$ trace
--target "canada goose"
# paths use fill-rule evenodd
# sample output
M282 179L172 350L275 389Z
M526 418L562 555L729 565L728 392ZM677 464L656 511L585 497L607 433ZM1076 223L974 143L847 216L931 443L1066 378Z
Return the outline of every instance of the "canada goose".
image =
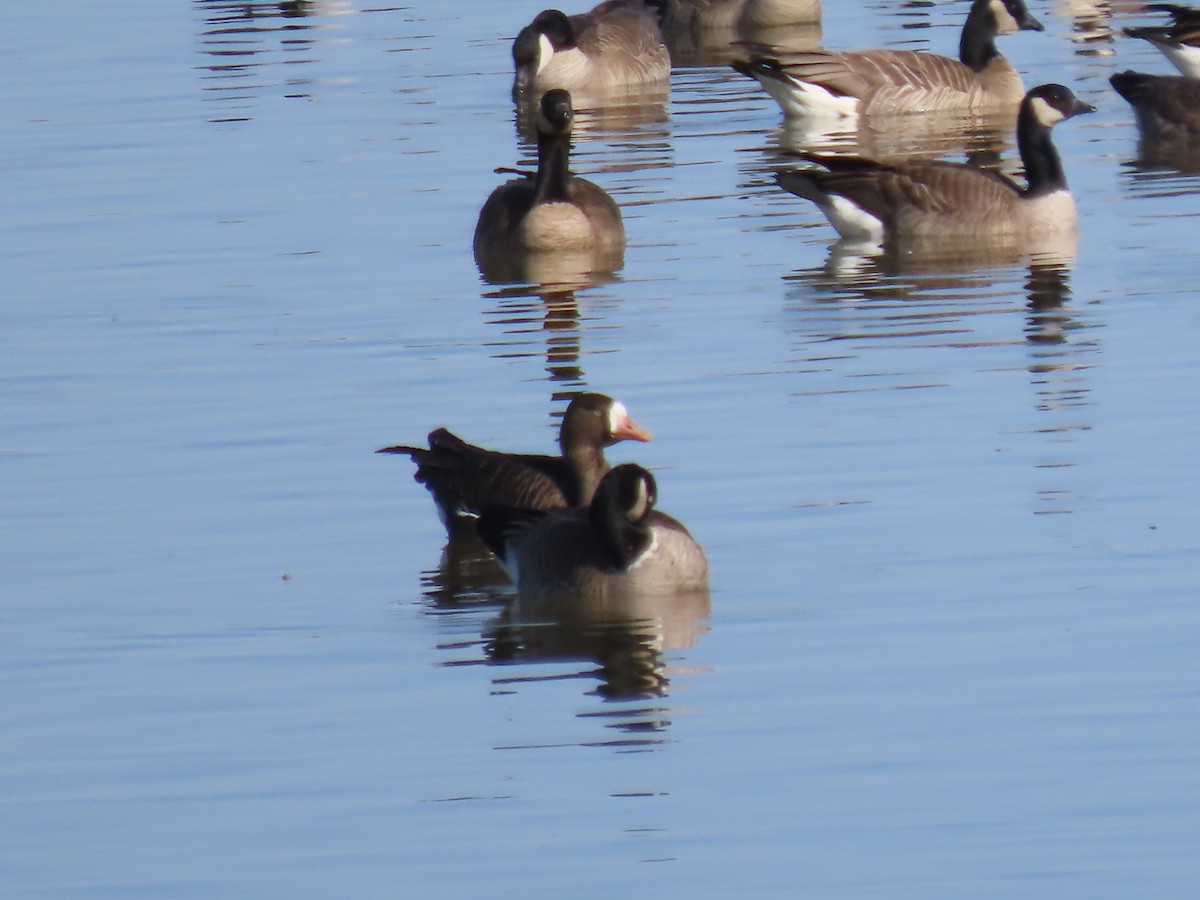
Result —
M821 0L647 0L662 10L664 29L675 28L728 30L738 29L752 30L818 22L821 16Z
M828 170L796 170L778 173L777 181L785 189L816 204L846 241L881 243L887 238L1026 238L1074 231L1077 216L1058 155L1051 140L1051 127L1064 119L1095 110L1062 85L1048 83L1028 92L1018 111L1017 142L1029 186L1023 189L999 174L958 163L942 161L911 161L891 165L855 157L839 157L798 154Z
M544 10L517 34L512 50L515 67L514 92L539 94L554 87L591 95L666 82L670 73L670 58L661 33L656 13L641 0L607 0L588 12L569 16L557 9Z
M1183 140L1200 135L1200 80L1179 76L1163 76L1126 71L1110 76L1110 82L1119 95L1131 104L1143 136L1155 140Z
M471 533L467 523L486 507L498 505L542 509L582 506L590 502L599 482L609 470L603 449L622 440L650 441L650 434L633 420L623 404L601 393L580 393L572 399L565 412L559 431L560 456L505 453L471 445L442 427L428 434L428 448L401 445L382 448L376 452L408 455L418 466L414 478L431 492L444 525L451 537Z
M757 80L780 105L786 116L836 115L854 116L860 113L897 113L942 110L982 110L1017 104L1025 92L1015 67L996 50L994 37L1022 30L1043 31L1043 26L1029 12L1022 0L974 0L961 33L959 61L935 54L917 51L871 50L845 53L822 51L791 53L779 57L757 52L749 61L734 61L733 69Z
M522 173L493 190L481 210L474 235L474 251L481 268L487 269L489 258L505 258L528 251L590 251L619 259L625 247L625 236L620 210L608 194L590 181L571 174L569 167L570 138L575 115L568 92L555 89L547 92L541 100L537 119L538 141L538 166L536 174Z
M1157 3L1144 6L1143 11L1164 12L1172 17L1172 26L1124 28L1124 33L1129 36L1146 40L1162 52L1173 65L1185 76L1200 77L1200 10L1178 4Z
M652 508L657 500L657 485L650 472L632 463L614 467L602 480L588 508L547 512L502 508L486 509L479 521L479 533L515 583L520 596L579 596L591 598L643 593L656 594L706 590L708 583L708 563L701 547L679 521Z

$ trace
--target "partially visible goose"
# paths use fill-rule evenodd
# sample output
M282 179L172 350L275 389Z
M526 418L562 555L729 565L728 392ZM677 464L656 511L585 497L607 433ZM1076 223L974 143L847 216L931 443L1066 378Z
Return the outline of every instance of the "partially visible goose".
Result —
M821 15L821 0L649 0L662 10L664 28L678 28L751 31L761 29L819 22Z
M602 480L588 508L545 513L500 507L485 511L479 522L480 535L516 584L520 596L603 598L628 594L658 594L705 590L708 585L708 564L702 548L679 521L654 509L658 486L650 472L632 463L614 467Z
M592 182L571 174L569 166L570 140L574 119L570 94L563 90L550 90L541 99L537 120L538 138L538 166L536 174L521 174L494 189L480 211L473 242L477 262L486 270L490 257L509 258L515 253L549 251L590 251L619 259L625 248L625 236L620 210L608 194Z
M1200 10L1183 5L1163 3L1145 5L1142 10L1154 12L1165 12L1171 16L1172 24L1168 26L1124 28L1124 34L1146 40L1162 52L1173 65L1185 76L1200 77Z
M1162 76L1127 71L1110 76L1110 84L1133 107L1142 135L1153 140L1175 141L1200 136L1200 80L1179 76Z
M828 170L797 170L778 173L777 182L785 189L816 204L847 241L880 243L889 238L1025 238L1074 232L1077 216L1058 154L1051 140L1051 129L1056 123L1096 108L1079 100L1067 87L1051 83L1029 91L1018 111L1017 142L1029 186L1023 189L999 174L963 164L943 161L920 161L886 164L860 158L798 154Z
M1025 91L1015 67L996 50L994 37L1022 30L1044 31L1042 24L1030 14L1023 0L973 0L961 35L959 60L920 51L871 50L856 52L809 51L776 57L759 48L749 60L733 62L734 70L758 80L780 105L786 116L840 115L853 117L861 113L904 113L949 110L979 111L1018 104Z
M512 49L515 68L514 92L539 94L554 87L589 95L665 83L669 77L671 62L660 30L657 13L640 0L607 0L588 12L569 16L556 8L543 11L518 33Z
M468 443L442 427L428 434L428 448L402 445L386 447L376 452L408 455L418 466L413 479L424 484L433 496L441 518L450 536L470 531L466 521L474 518L485 508L499 505L543 510L587 505L609 467L603 449L622 440L650 441L650 434L633 420L623 404L604 394L582 393L575 396L567 407L559 432L560 456L518 454L489 450Z

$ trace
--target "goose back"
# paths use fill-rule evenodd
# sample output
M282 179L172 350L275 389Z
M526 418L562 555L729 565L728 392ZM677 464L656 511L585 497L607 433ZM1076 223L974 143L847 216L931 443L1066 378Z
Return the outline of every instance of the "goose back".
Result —
M821 0L660 0L657 4L662 11L664 29L719 30L739 30L748 31L819 22L821 15Z
M1018 104L1025 92L1017 70L995 48L994 37L1020 30L1043 30L1042 25L1028 13L1023 0L974 0L962 32L959 59L918 51L872 50L852 52L813 51L779 54L762 45L748 45L748 59L733 62L734 69L759 81L789 117L927 112L942 110L984 111Z
M1173 22L1168 26L1130 27L1124 29L1125 35L1145 40L1158 49L1182 75L1195 78L1200 76L1200 9L1177 4L1156 3L1143 6L1144 11L1167 13Z

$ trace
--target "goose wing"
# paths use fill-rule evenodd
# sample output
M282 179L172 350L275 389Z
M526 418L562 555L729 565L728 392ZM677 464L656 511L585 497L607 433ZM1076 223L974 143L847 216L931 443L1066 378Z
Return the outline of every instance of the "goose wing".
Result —
M1021 190L1009 180L995 173L956 163L940 161L919 161L890 165L853 157L830 157L806 154L802 157L823 166L829 171L822 173L798 173L802 177L806 175L824 192L843 196L891 228L907 229L923 220L950 219L962 222L992 222L1011 215L1015 202L1021 197Z
M824 51L808 51L778 54L774 57L781 73L796 81L819 85L834 94L867 100L877 92L901 93L908 92L969 94L974 84L975 74L962 63L944 56L918 51L873 50L843 53ZM754 58L771 59L768 53L756 54Z

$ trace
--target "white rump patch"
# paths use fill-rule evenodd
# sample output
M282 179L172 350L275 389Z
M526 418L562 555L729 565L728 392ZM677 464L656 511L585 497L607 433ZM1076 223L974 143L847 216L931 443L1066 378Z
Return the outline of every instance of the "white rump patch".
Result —
M785 115L791 117L857 117L860 104L858 98L834 94L822 86L787 76L782 79L768 76L756 77L762 86L781 107Z
M1195 78L1200 78L1200 47L1191 46L1186 44L1171 45L1157 44L1159 48L1173 65L1185 76Z
M882 221L845 197L831 194L821 208L830 222L842 237L849 241L863 243L880 244L884 236L884 226Z

